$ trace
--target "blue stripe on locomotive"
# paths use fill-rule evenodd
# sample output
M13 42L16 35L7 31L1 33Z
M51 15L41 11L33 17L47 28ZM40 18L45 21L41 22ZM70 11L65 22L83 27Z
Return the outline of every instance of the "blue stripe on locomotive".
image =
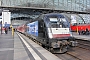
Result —
M38 21L37 21L27 24L27 33L33 35L38 36Z

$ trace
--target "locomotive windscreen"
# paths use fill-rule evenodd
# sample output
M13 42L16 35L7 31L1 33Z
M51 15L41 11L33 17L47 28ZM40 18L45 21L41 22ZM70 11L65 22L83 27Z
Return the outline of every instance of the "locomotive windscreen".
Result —
M68 24L66 19L64 18L49 18L50 22L50 27L55 28L64 28L68 27Z

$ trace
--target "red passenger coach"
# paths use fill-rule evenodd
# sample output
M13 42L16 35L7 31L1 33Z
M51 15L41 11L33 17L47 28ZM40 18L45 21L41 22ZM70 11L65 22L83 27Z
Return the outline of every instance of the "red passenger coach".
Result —
M87 28L88 32L90 31L90 24L77 24L75 25L71 25L71 30L73 31L77 31L83 34L85 34L87 31L86 30Z
M26 26L24 25L17 27L17 31L24 33L26 30Z
M82 35L86 34L89 34L90 29L90 25L89 20L90 15L84 14L75 14L77 15L74 14L72 15L71 16L71 22L70 20L71 26L71 30L74 31L78 32L80 34L84 34Z
M78 28L78 31L83 31L81 30L85 31L86 29L87 28L90 32L90 24L81 24L77 25L71 25L71 30L73 31L77 31Z

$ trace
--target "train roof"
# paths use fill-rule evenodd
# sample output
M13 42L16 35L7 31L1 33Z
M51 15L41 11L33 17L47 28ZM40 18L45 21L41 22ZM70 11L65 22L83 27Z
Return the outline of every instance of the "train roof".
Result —
M47 14L42 14L40 15L35 19L29 22L37 21L38 19L42 19L46 16L52 15L50 16L55 15L61 15L63 18L65 15L61 13L49 13Z

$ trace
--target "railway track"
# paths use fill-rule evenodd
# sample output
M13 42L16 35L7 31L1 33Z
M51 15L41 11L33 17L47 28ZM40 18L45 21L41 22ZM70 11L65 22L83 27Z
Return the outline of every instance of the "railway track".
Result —
M78 43L78 47L88 50L90 50L90 41L78 40L77 39Z
M55 54L55 55L63 60L90 60L90 51L88 50L77 47L76 47L74 48L73 48L66 53L64 54Z
M90 44L89 46L90 42L89 41L77 40L78 44L78 46L76 47L74 47L68 50L68 52L64 54L54 54L63 60L90 60Z

